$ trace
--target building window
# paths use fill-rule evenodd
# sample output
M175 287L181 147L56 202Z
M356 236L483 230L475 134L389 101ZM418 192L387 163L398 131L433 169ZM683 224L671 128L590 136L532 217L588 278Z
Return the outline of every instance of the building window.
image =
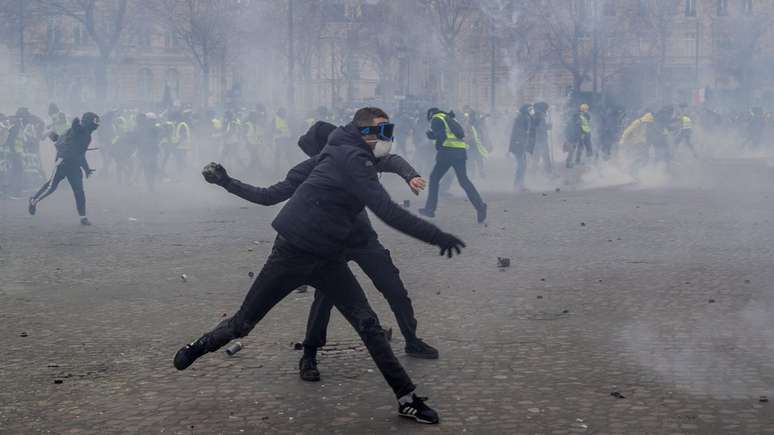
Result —
M166 76L165 81L167 86L169 87L173 97L175 99L179 98L180 82L180 75L177 69L173 68L166 69Z
M179 38L176 34L172 32L168 32L165 36L165 47L167 50L176 49L181 47L181 42Z
M751 15L753 10L753 0L742 0L742 5L743 13L747 15Z
M138 33L137 38L137 43L139 47L146 48L151 48L152 32L148 29L144 29Z
M589 19L592 15L592 8L593 6L591 0L575 0L575 6L578 17L582 20Z
M650 11L650 1L648 0L639 0L638 3L638 10L640 15L648 15Z
M679 55L686 57L694 57L696 54L696 33L686 33L683 37L681 51Z
M717 2L717 15L720 16L727 16L728 14L728 0L716 0Z
M138 80L138 93L140 97L145 100L150 100L153 96L153 75L152 71L148 68L144 68L139 71Z
M696 15L696 0L686 0L685 3L685 16L688 17L695 17Z
M81 25L75 25L73 28L73 41L75 45L82 45L84 36L83 34L83 30Z
M605 16L612 17L616 15L616 11L615 2L611 0L609 0L604 3L603 8L603 13Z

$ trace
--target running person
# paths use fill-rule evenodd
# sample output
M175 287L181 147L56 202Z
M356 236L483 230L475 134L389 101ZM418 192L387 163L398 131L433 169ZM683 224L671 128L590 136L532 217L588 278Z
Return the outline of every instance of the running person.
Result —
M85 154L91 141L91 135L100 126L100 117L94 113L88 111L80 119L75 118L70 127L61 137L54 133L49 136L54 141L57 152L55 167L50 179L44 184L34 196L29 199L28 210L31 215L35 215L38 203L55 191L62 180L67 177L75 197L76 205L81 225L92 225L86 216L86 202L83 184L83 173L88 178L95 171L89 167Z
M233 339L246 336L275 305L300 285L308 284L325 293L359 334L374 361L397 397L399 415L425 423L438 423L438 414L424 403L426 399L415 394L416 388L392 351L376 315L371 308L361 288L342 257L358 215L366 206L389 225L405 233L441 248L441 253L451 257L454 251L459 253L464 244L457 238L414 216L394 203L379 182L375 168L376 158L385 156L389 152L392 126L385 112L375 108L359 109L350 125L336 129L329 138L328 144L319 155L316 166L275 218L273 225L278 234L271 253L251 288L238 312L195 341L179 350L174 359L174 366L182 371L204 354L218 350ZM220 184L227 175L215 164L204 174L212 183Z

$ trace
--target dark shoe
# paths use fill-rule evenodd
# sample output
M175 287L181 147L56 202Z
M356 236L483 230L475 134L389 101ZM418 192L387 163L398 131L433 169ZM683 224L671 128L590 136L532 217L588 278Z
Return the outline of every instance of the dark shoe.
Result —
M202 337L198 340L183 347L175 355L173 364L176 369L180 370L184 370L190 366L197 359L206 353Z
M482 208L477 210L477 221L478 223L482 223L486 220L487 214L487 206L485 203Z
M84 226L88 226L92 225L88 218L86 217L82 217L80 220L80 224Z
M418 397L412 394L413 400L407 403L399 404L398 414L403 417L415 419L417 422L427 424L439 424L439 419L438 414L424 403L428 399L425 397Z
M417 339L406 343L405 351L407 355L412 357L424 359L438 359L439 355L438 350L422 341L421 339Z
M317 367L317 362L315 358L307 357L302 357L299 363L300 374L300 378L305 381L310 382L315 382L320 381L320 373Z
M28 205L28 211L30 215L35 215L36 211L36 204L33 198L29 198Z
M435 215L434 211L429 210L425 208L421 208L417 210L419 214L426 217L433 218L435 217Z

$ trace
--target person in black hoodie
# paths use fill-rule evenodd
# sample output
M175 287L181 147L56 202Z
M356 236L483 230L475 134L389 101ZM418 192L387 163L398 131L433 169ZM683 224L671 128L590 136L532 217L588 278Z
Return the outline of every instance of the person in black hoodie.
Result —
M533 116L534 110L532 104L526 104L521 107L517 116L514 121L510 138L509 152L513 155L516 160L516 170L514 182L514 186L517 190L521 191L525 190L525 177L527 169L527 161L526 154L530 153L534 150L535 142L535 133Z
M54 141L57 152L55 167L50 179L46 182L34 196L29 199L28 210L32 216L36 213L37 204L55 191L58 185L64 178L68 179L75 197L77 211L82 225L92 225L86 216L86 203L83 185L83 172L88 179L94 171L89 166L85 154L91 141L91 135L100 126L100 117L94 113L88 111L79 119L75 117L70 128L60 137L55 133L51 133L50 138Z
M368 276L390 304L406 343L405 350L409 356L427 359L438 359L438 351L416 336L417 323L411 300L388 251L380 242L364 210L357 216L353 232L350 237L352 248L346 250L344 257L347 261L355 261ZM248 201L262 205L274 205L289 199L313 170L317 162L317 157L327 143L328 137L336 127L329 123L318 120L299 140L298 145L310 158L292 168L284 180L267 188L256 187L229 177L224 168L219 167L218 183L228 191ZM304 353L299 363L300 378L307 381L320 381L316 357L317 350L326 344L326 333L334 303L325 291L316 291L314 302L310 310L304 347ZM389 154L377 160L375 167L378 172L391 172L403 177L416 195L425 187L425 182L412 166L397 154Z
M351 235L356 227L358 217L366 206L386 223L399 231L440 247L441 254L451 256L465 246L461 240L414 216L393 202L379 182L376 169L377 159L387 155L391 146L392 126L386 113L376 108L364 108L357 111L351 123L334 131L328 138L328 143L318 156L315 167L278 214L272 224L278 234L270 255L237 312L200 338L180 349L174 357L174 366L182 371L204 354L218 350L233 339L246 336L273 306L302 284L308 284L327 294L337 308L359 334L376 364L397 397L399 415L425 423L438 423L437 413L425 404L426 398L417 395L415 386L393 353L377 317L371 308L362 289L348 267L343 255L352 245ZM206 178L218 183L225 174L212 163L203 171Z

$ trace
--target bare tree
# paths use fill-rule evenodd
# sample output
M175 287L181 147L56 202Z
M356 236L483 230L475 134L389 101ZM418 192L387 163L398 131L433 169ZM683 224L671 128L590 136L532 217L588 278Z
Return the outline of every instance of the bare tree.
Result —
M459 75L457 62L458 54L458 39L466 23L473 14L475 9L473 0L422 0L422 4L426 5L432 13L432 17L436 24L435 29L444 50L444 57L442 74L447 103L452 106L456 105L458 98Z
M63 16L71 18L81 24L91 39L96 44L98 51L97 61L95 63L95 87L96 95L99 101L105 101L108 87L107 69L113 54L129 21L129 0L32 0L31 5L40 12L52 16Z
M654 83L663 85L666 81L665 70L668 60L670 46L672 46L676 17L679 10L678 3L673 0L651 0L647 2L640 2L636 8L627 14L629 28L644 42L640 47L646 50L643 54L646 62L651 62ZM664 86L661 86L661 91L664 92Z
M721 75L725 75L734 79L745 98L749 98L751 92L757 85L757 79L770 75L770 67L773 60L770 54L766 56L763 49L764 36L771 31L771 27L774 22L774 17L765 15L750 16L720 17L714 22L715 40L713 62L716 69Z
M580 91L584 83L590 78L589 74L593 65L594 55L593 51L592 36L593 12L589 6L590 2L582 0L547 0L545 7L538 14L538 19L543 29L543 38L545 42L544 53L548 59L552 58L572 75L572 90Z
M237 3L227 0L158 0L153 7L157 16L161 21L162 25L184 44L190 56L199 69L202 75L203 97L202 106L207 107L209 103L211 75L217 67L221 67L225 64L228 43L233 29L234 18L239 12L241 3Z

